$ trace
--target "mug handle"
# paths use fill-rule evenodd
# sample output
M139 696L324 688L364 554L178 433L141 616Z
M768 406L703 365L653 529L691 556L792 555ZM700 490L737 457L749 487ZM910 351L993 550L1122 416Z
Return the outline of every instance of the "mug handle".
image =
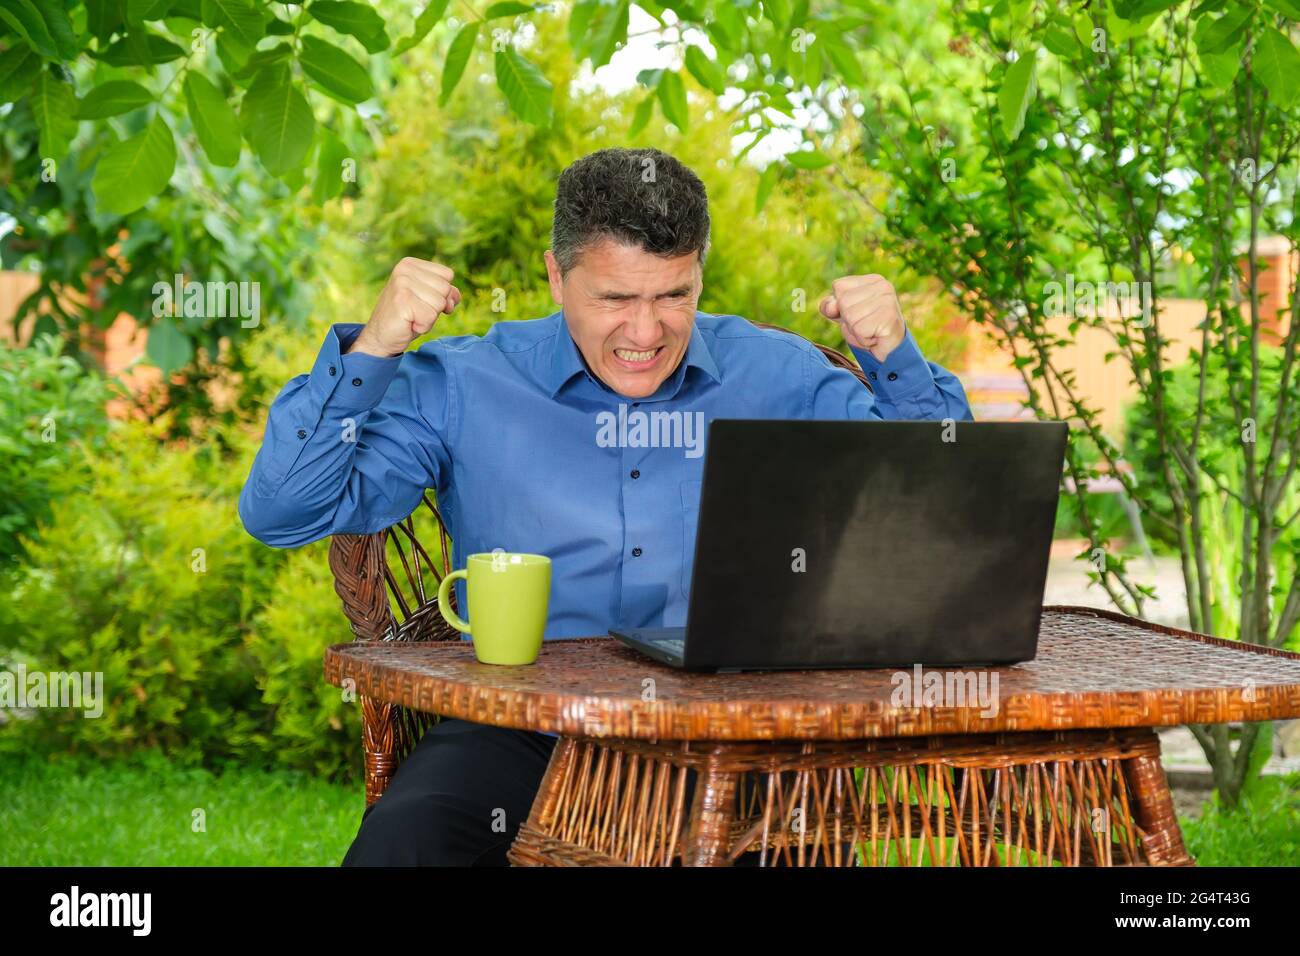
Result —
M442 579L438 592L437 599L439 611L446 622L455 629L466 634L470 634L470 625L449 608L449 594L452 583L458 578L468 579L468 568L453 571Z

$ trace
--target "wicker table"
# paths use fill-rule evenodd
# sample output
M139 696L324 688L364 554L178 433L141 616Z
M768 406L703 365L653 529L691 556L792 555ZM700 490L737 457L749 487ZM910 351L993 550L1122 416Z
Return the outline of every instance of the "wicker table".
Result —
M925 672L879 670L696 674L664 667L606 638L546 642L536 665L509 668L478 664L468 643L357 642L328 648L324 672L335 685L351 678L358 693L424 712L561 735L533 807L509 855L513 863L537 865L728 865L751 853L761 865L1190 865L1163 770L1154 727L1300 717L1300 655L1224 641L1091 608L1051 607L1044 610L1038 658L1007 669L932 672L957 678L941 701L900 698L902 687L925 690ZM996 703L952 695L991 687L997 675Z

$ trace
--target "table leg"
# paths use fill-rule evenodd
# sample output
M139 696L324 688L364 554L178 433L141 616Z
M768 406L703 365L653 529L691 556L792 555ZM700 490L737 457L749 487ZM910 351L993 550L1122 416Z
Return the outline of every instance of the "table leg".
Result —
M736 771L723 768L715 758L700 770L695 789L683 856L683 865L704 867L729 865L728 856L731 843L730 832L735 813L737 783L739 775Z
M1189 865L1194 862L1186 850L1166 775L1158 756L1144 755L1125 762L1124 769L1127 781L1134 795L1133 817L1144 834L1143 847L1151 865Z

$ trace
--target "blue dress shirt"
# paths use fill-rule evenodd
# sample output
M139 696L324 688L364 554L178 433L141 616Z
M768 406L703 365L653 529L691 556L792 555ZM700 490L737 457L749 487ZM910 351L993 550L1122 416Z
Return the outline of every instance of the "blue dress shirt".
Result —
M713 418L970 420L971 410L957 377L923 357L911 332L882 364L866 351L852 350L872 381L874 395L847 370L835 367L808 341L784 331L761 329L737 316L699 313L682 363L651 397L634 400L618 395L589 372L559 311L544 319L499 322L484 336L443 337L392 359L345 352L363 326L338 324L330 328L312 370L289 381L270 407L265 438L241 494L238 513L250 534L273 547L295 547L338 533L366 534L381 530L410 515L426 489L433 489L453 540L453 566L463 568L467 555L499 549L548 555L554 566L546 639L605 634L610 627L684 626L702 477L705 428ZM457 597L467 619L473 618L460 580Z

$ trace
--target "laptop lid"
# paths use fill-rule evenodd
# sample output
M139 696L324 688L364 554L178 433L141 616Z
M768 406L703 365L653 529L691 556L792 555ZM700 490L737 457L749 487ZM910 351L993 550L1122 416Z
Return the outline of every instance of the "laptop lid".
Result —
M1010 663L1034 657L1068 429L1064 422L885 422L719 419L710 423L687 624L686 665L692 667L766 668Z

